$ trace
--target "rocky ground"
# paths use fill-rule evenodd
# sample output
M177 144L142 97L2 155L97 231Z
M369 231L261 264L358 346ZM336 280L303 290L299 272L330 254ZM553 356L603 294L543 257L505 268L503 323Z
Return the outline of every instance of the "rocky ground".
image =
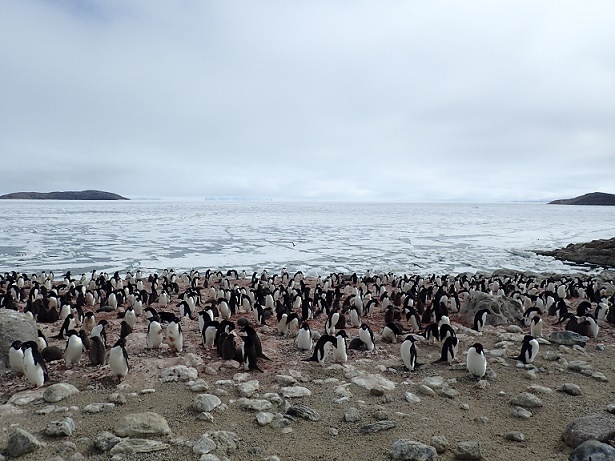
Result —
M419 362L424 363L416 372L405 371L400 358L399 343L389 345L378 339L374 353L350 351L348 363L320 365L302 360L310 355L297 349L291 338L277 336L274 325L257 327L268 361L259 361L264 373L241 370L236 362L219 360L215 351L202 348L197 321L183 320L186 346L181 354L173 354L165 347L153 351L145 348L146 323L139 321L127 344L131 369L126 379L119 384L107 367L91 368L85 355L81 365L66 369L63 363L49 364L51 383L33 390L24 378L5 370L0 373L0 450L6 457L21 439L19 447L30 446L35 450L20 457L24 460L134 459L331 460L369 460L406 459L565 460L573 450L561 437L569 421L596 414L598 427L611 432L604 437L612 439L615 431L612 414L615 410L615 326L602 324L597 340L590 340L585 347L558 345L543 339L535 365L520 365L516 360L525 328L517 325L488 327L480 334L472 330L454 314L450 317L464 350L477 341L485 345L489 369L485 378L479 381L467 373L462 352L456 365L433 363L440 357L440 345L419 344ZM112 313L104 315L113 323L110 344L119 335L119 321ZM368 321L377 336L382 326L381 312ZM423 450L424 457L406 458L400 453L412 449ZM545 337L555 329L554 319L545 318ZM323 332L324 317L314 321L311 329ZM49 337L58 332L59 325L45 326ZM357 337L357 329L347 328L350 337ZM125 419L132 414L138 420L132 425ZM129 453L136 448L155 452ZM426 444L405 444L398 439ZM63 347L64 342L56 339L52 343Z
M578 264L585 264L610 268L615 267L615 238L610 239L596 240L586 243L570 244L563 248L549 251L539 251L538 254L555 257L557 259L572 262Z

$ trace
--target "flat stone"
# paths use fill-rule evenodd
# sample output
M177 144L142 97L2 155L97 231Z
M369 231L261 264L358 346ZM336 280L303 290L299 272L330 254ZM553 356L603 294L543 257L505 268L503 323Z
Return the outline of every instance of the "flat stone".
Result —
M529 419L532 415L532 413L528 410L519 406L515 406L512 410L512 415L518 418L523 419Z
M612 414L615 414L615 404L611 403L607 405L606 410L608 412Z
M221 461L219 457L212 453L207 453L209 454L204 454L200 457L199 461Z
M542 400L533 394L527 392L523 392L511 399L510 403L517 406L528 408L537 408L543 406Z
M66 383L56 383L46 388L43 394L43 398L46 402L51 403L55 403L59 401L63 400L75 394L79 393L79 390L74 386L70 384Z
M243 409L254 411L263 411L271 409L273 405L270 401L262 399L257 399L241 398L237 401L240 406Z
M206 454L216 449L216 444L214 440L207 434L203 434L193 445L193 453L199 455Z
M253 380L237 384L236 388L242 398L243 397L248 398L253 396L259 389L260 385L258 380Z
M608 382L608 378L603 373L599 372L595 372L591 374L591 377L596 380L602 382Z
M448 440L445 436L437 435L431 437L431 446L435 448L437 453L440 454L444 453L448 448L450 444Z
M559 360L560 356L556 352L552 351L545 351L542 355L544 360L549 361L555 361Z
M553 389L552 389L548 387L535 384L531 384L533 385L528 386L528 391L535 393L548 394L554 393Z
M615 460L615 448L608 444L595 440L587 440L576 447L569 456L569 461L610 461Z
M16 458L32 452L36 450L41 446L41 442L37 438L27 431L18 427L14 427L9 430L6 453L10 456Z
M75 429L75 423L73 419L69 417L62 420L51 421L47 425L45 431L45 435L53 437L64 436L70 436Z
M431 388L423 384L421 384L417 387L417 391L421 394L426 396L430 396L432 397L436 395L434 390Z
M278 429L282 429L282 430L286 428L290 425L290 421L282 414L280 413L276 413L270 424L273 428Z
M572 396L578 396L582 394L581 388L577 385L573 383L565 383L560 387L560 391Z
M196 380L198 376L198 371L194 368L183 365L177 365L164 369L161 375L161 382L192 381Z
M210 394L200 394L194 397L193 407L196 411L201 412L209 412L215 408L221 405L222 401L216 395Z
M463 441L458 444L455 449L454 454L457 459L466 460L478 460L482 459L481 449L480 442L476 441Z
M274 415L273 413L260 411L256 415L256 419L259 426L264 426L269 424L272 422Z
M361 433L368 434L392 429L396 426L396 422L392 420L384 420L369 424L361 427L360 430Z
M366 374L362 375L356 376L351 379L352 383L367 390L371 391L372 389L379 390L384 393L393 391L395 388L395 383L385 378L380 375Z
M436 448L419 442L406 439L399 439L394 442L389 454L390 458L397 461L432 461L437 455Z
M566 426L562 434L562 438L567 445L573 448L588 440L593 439L597 440L601 442L606 442L615 437L615 418L609 416L597 414L577 418L569 422Z
M190 390L193 392L204 392L209 390L209 384L205 381L201 379L199 379L190 385Z
M107 399L109 403L113 403L115 405L122 405L126 403L127 399L125 395L118 393L113 393L109 395Z
M301 404L294 404L287 409L286 413L293 416L297 416L312 421L319 421L321 417L319 413L315 410L307 405Z
M284 387L280 389L281 392L284 398L296 398L310 396L312 392L308 388L300 386L292 386L288 387Z
M126 415L119 421L115 428L115 434L121 437L142 437L164 435L170 435L171 431L165 418L154 412L144 412Z
M584 361L577 360L573 360L568 362L568 369L580 372L584 370L588 370L591 369L591 363Z
M357 409L353 407L346 409L344 412L344 421L352 423L355 422L359 421L361 418L358 409Z
M112 410L115 406L115 405L116 404L107 402L105 403L94 403L86 405L83 409L84 413L99 413L104 411L108 411Z
M460 394L458 390L448 387L445 386L440 389L441 394L449 398L449 399L453 399L459 396Z
M405 395L406 402L407 401L411 403L419 403L421 402L421 398L415 394L414 394L410 392L406 392Z
M99 451L106 452L110 450L114 446L118 443L122 441L122 439L107 431L103 431L96 436L94 440L94 445Z
M507 440L518 442L523 442L527 441L525 436L522 432L516 431L512 431L505 434L504 433L504 438Z
M440 376L431 376L425 378L421 381L424 385L432 389L438 389L442 387L444 383L444 378Z
M217 449L227 454L236 450L240 439L235 432L227 431L214 431L216 432L207 433L214 441L216 443Z
M565 345L579 345L584 347L589 340L588 336L584 336L572 331L566 330L561 331L556 331L551 333L547 338L551 343Z
M276 380L280 385L285 386L289 386L294 385L297 383L297 379L292 376L288 375L276 375Z
M145 453L164 450L170 447L169 444L159 441L146 439L130 438L130 439L122 441L113 446L109 452L111 455L124 454Z

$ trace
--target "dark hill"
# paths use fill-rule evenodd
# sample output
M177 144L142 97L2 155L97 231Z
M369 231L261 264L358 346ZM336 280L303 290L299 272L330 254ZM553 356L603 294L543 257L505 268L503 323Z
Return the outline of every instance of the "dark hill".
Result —
M601 266L606 268L611 267L615 267L615 238L604 240L596 240L586 243L570 244L564 248L548 251L537 251L538 254L554 257L559 260L568 261L579 264L587 264Z
M579 196L575 198L567 199L556 200L548 203L550 204L567 205L592 205L611 206L615 206L615 194L611 194L599 192L594 192Z
M32 192L20 192L1 195L0 199L24 199L47 200L128 200L128 199L117 194L102 191L92 190L87 190L83 191L57 191L48 193Z

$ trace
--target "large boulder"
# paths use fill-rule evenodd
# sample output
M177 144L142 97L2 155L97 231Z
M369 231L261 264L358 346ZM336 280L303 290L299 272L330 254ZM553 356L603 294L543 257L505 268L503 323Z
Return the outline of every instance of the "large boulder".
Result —
M569 446L575 448L587 440L596 440L602 442L607 442L615 437L615 418L599 414L594 414L577 418L569 422L562 433L562 440Z
M28 315L8 309L0 309L0 325L3 325L0 329L0 361L5 363L8 367L8 355L9 349L14 340L19 340L22 342L29 341L36 341L38 335L38 331L35 323Z
M520 303L504 296L494 296L479 291L471 293L466 304L462 308L459 315L462 321L467 324L473 324L474 317L478 310L487 309L493 314L487 316L486 323L490 325L506 325L518 323L523 319L523 309Z

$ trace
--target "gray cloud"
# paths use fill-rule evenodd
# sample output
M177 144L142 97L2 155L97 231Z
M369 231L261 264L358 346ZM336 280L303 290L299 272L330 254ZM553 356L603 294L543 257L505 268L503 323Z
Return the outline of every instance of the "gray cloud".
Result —
M4 171L1 191L99 188L134 197L161 196L259 195L285 199L449 201L540 200L572 196L596 190L615 193L615 136L612 129L615 112L614 4L605 1L582 6L557 2L435 2L403 3L268 2L264 3L120 1L103 2L8 1L0 18L0 89L0 154Z

